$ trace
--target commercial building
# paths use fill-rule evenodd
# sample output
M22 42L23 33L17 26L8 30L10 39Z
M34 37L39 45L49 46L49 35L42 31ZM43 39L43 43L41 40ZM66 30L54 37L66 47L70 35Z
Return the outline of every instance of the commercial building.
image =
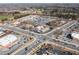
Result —
M79 40L79 32L72 32L71 35L73 38L74 39L75 39Z
M45 25L40 25L35 27L36 32L40 33L44 33L49 31L50 30L49 26Z
M16 44L18 38L14 35L12 34L10 34L5 36L1 38L0 39L0 46L3 48L9 48Z

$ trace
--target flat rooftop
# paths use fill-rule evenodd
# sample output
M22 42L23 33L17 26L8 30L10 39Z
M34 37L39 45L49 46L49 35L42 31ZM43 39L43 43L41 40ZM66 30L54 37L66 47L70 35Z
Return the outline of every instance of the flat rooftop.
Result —
M12 44L13 46L16 41L17 41L17 37L13 34L10 34L5 36L1 38L0 39L0 46L5 47L3 48L8 48L12 46Z

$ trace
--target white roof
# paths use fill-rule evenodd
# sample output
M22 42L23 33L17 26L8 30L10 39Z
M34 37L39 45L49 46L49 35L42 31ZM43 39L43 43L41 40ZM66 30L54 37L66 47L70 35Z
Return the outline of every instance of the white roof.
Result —
M14 25L20 24L21 23L17 21L13 23L15 24Z
M0 31L0 34L5 33L2 31Z
M74 32L70 35L73 37L79 39L79 33L75 32Z
M43 29L43 26L37 26L38 31L39 30Z
M4 35L5 33L2 31L0 31L0 36Z
M10 34L5 36L1 38L0 39L0 45L6 47L10 47L12 42L16 41L17 39L18 38L14 35L12 34Z

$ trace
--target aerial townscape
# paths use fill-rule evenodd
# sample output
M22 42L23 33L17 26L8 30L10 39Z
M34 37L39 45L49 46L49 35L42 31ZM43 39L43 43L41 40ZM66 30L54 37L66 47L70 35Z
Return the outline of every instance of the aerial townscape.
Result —
M72 3L73 4L64 3L66 4L60 3L49 3L51 4L47 3L4 3L0 4L0 55L79 55L79 4L74 4Z

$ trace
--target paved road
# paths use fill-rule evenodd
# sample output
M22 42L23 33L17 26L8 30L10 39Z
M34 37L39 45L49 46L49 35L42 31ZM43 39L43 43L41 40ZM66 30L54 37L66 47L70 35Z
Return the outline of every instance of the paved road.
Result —
M70 22L69 22L66 24L62 26L56 28L49 32L44 34L45 35L52 37L51 36L51 34L52 36L55 31L64 29L69 28L69 27L74 25L75 24L79 22L75 21L72 21Z
M62 50L64 50L64 48L69 51L71 51L75 53L75 54L79 54L79 51L71 48L63 45L61 44L59 44L53 41L49 42L51 41L45 41L41 43L35 47L34 48L33 50L29 51L30 52L26 54L29 55L35 54L33 53L35 52L39 49L37 48L40 48L42 44L46 43L53 44L53 46L56 46L61 47Z
M9 24L9 25L6 24L1 26L0 27L6 28L4 29L9 29L17 33L25 35L31 34L29 35L41 35L43 34L39 34L28 30L24 30L20 28L13 26Z
M13 26L9 24L8 26L7 24L0 26L6 29L9 29L13 31L22 35L30 36L31 35L35 35L36 36L36 40L31 42L32 43L26 44L28 43L25 44L17 50L11 54L16 54L23 49L27 47L28 47L29 50L25 53L27 54L31 53L29 52L33 50L31 49L34 48L38 46L40 44L46 40L42 40L44 39L48 38L46 39L51 41L52 39L53 38L49 35L52 35L53 32L59 29L61 29L68 28L71 24L71 26L77 23L76 21L71 21L73 22L70 22L62 26L51 31L45 34L39 34L28 30L24 30L17 27ZM68 44L72 44L78 46L76 44L72 43L71 43L64 41L64 42ZM63 42L61 39L60 42ZM55 43L54 41L53 43ZM59 43L59 45L60 45L60 44ZM70 47L69 46L69 48L70 48ZM73 49L73 48L72 47L72 49ZM75 50L76 50L76 49L75 48Z
M35 39L31 42L29 42L24 44L12 53L10 54L12 55L16 54L27 47L31 45L35 42L36 42L36 39Z
M44 37L41 34L38 34L38 33L32 33L33 34L37 36L35 42L33 41L33 42L27 44L27 43L23 45L22 47L16 50L15 52L12 53L12 54L17 54L20 51L26 47L29 46L28 48L29 48L29 51L26 51L28 52L31 51L32 48L35 48L39 44L44 41L44 40L43 41ZM27 30L27 31L25 31L17 27L14 26L11 26L11 25L3 25L3 26L0 26L4 28L9 29L17 33L20 33L22 35L22 34L27 36L28 34L31 34L31 32ZM37 42L39 42L37 43ZM30 32L30 33L29 32ZM30 46L29 45L30 45Z
M26 21L30 19L30 21L31 21L35 24L45 24L54 20L56 20L56 17L49 17L51 16L46 17L42 16L44 17L40 16L42 17L35 15L29 15L31 16L27 16L17 19L17 21L24 22L22 21Z

